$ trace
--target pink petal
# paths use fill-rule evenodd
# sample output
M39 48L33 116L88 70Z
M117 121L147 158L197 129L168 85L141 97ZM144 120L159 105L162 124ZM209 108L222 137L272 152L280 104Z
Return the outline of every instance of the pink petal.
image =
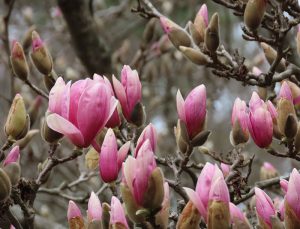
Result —
M232 221L232 222L236 221L233 219L238 219L242 221L245 221L245 217L241 210L235 205L234 204L230 202L229 205L230 209L230 213Z
M180 120L182 120L185 124L186 122L185 107L184 103L185 105L185 103L183 98L179 90L177 92L176 98L177 108L177 112Z
M184 188L184 189L188 196L190 200L198 210L200 214L204 219L206 222L207 220L207 213L206 209L203 205L202 201L201 200L195 191L189 188Z
M110 224L113 225L119 223L121 223L125 228L129 228L125 215L125 213L121 203L117 197L113 196L111 200L111 205L110 220Z
M127 104L127 99L124 87L123 86L120 82L120 81L117 80L114 75L112 76L113 80L113 85L116 96L120 103L122 108L123 113L126 118L126 119L130 119L130 116Z
M227 185L224 179L223 174L222 177L218 177L217 179L213 181L209 194L209 200L220 201L224 202L225 203L229 203L230 201L229 193Z
M20 156L20 149L18 145L14 147L13 148L9 153L3 163L3 166L5 166L11 163L16 162L19 160Z
M80 217L80 218L82 217L81 212L77 205L74 203L76 202L70 201L69 202L67 216L68 216L68 220L72 219L73 218Z
M287 193L288 189L288 183L290 182L286 181L288 180L282 179L281 178L280 183L281 188L285 194Z
M57 132L58 132L64 135L70 139L74 145L81 147L83 147L84 143L84 140L82 135L78 128L72 124L72 123L60 116L56 114L51 114L47 116L46 120L49 127Z
M102 218L102 208L101 203L97 195L93 192L92 192L89 199L88 204L88 217L90 221L97 220L101 220Z
M138 152L140 148L147 139L150 141L150 145L153 152L155 152L157 143L157 134L154 126L150 123L143 131L139 137L137 141L136 147L135 151L134 156L137 157Z
M122 164L126 158L128 154L130 147L131 142L129 141L127 142L119 149L118 154L118 170L122 169L121 168Z
M293 102L293 98L291 90L287 82L286 81L282 81L284 82L282 83L278 97L280 98L284 98L292 102Z
M99 168L101 177L104 182L109 183L116 180L118 176L118 159L117 142L116 138L112 129L109 129L107 132L102 145L101 150L99 161Z
M300 206L299 202L300 198L300 175L297 170L297 169L294 168L290 176L289 182L288 183L288 187L286 195L286 200L291 207L294 211L296 215L300 218Z
M200 14L203 19L205 23L206 27L207 27L209 22L208 15L208 10L206 4L203 4L198 12L199 16Z
M271 222L270 217L275 215L276 214L274 205L273 205L272 201L268 195L262 190L258 188L255 188L256 206L256 210L259 217L270 226L271 226Z
M258 93L254 91L252 94L251 98L249 102L249 107L251 112L252 112L258 108L264 105L264 101L261 99L260 98L258 94L256 94Z
M132 194L133 194L133 183L134 177L136 173L136 168L137 162L135 158L131 156L129 156L123 164L123 177L126 179L124 179Z
M49 93L49 104L48 108L50 112L59 114L60 115L61 115L62 105L61 105L63 101L62 100L63 94L65 90L66 86L64 81L61 76L56 81L54 86L52 88Z

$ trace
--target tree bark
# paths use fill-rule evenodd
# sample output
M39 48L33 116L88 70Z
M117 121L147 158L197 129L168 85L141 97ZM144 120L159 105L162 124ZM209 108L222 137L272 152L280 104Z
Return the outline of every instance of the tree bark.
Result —
M91 13L89 9L89 0L57 0L59 6L68 25L69 30L71 35L74 47L79 58L91 76L94 73L103 74L107 73L111 73L111 57L105 43L98 33L95 22L92 17Z

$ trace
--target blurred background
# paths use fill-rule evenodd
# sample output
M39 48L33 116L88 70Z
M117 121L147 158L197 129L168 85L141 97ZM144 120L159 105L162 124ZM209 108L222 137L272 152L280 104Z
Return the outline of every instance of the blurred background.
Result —
M254 87L245 87L239 82L216 77L206 68L197 66L188 61L162 38L163 32L157 20L152 40L146 44L143 40L143 32L148 21L137 14L132 13L131 9L137 5L137 1L129 0L75 0L88 6L89 13L98 38L104 46L110 63L104 63L100 60L87 59L83 60L78 57L83 50L93 50L102 54L96 47L82 47L80 41L74 49L72 36L65 20L63 13L58 4L66 4L62 1L17 0L14 5L9 23L9 44L15 40L22 41L27 39L28 31L37 30L47 46L53 58L55 71L67 80L75 80L87 77L92 77L93 68L89 67L89 62L96 62L96 68L105 69L105 75L110 78L113 73L119 78L122 65L127 64L138 70L143 86L143 100L147 113L147 123L152 122L155 126L159 134L159 155L172 157L176 150L176 146L173 129L177 122L176 99L176 93L179 88L184 96L194 87L201 84L206 84L208 103L207 128L213 132L205 146L221 154L225 154L232 149L229 139L231 111L233 103L236 97L249 101ZM183 27L189 20L193 21L196 14L202 4L207 3L210 16L215 12L220 14L221 42L230 53L236 49L247 58L246 63L249 67L256 66L266 71L268 67L258 43L246 42L242 39L242 19L232 15L231 11L219 6L211 1L188 0L184 1L168 0L153 0L152 3L165 15ZM8 57L3 40L0 40L0 127L4 126L12 98L18 92L25 98L27 107L31 105L37 95L18 79L14 78L9 68ZM38 132L29 144L21 152L22 176L34 179L37 175L37 164L46 160L48 148ZM35 204L37 214L46 219L52 220L60 224L66 225L66 216L67 200L63 198L40 193ZM76 163L74 161L55 168L45 187L51 188L56 187L63 181L68 183L76 179L81 172L86 172L83 155ZM251 142L245 149L249 155L256 154L253 172L250 177L250 182L257 180L259 169L263 161L270 161L279 171L281 175L290 171L291 163L289 159L277 159L268 155ZM96 175L94 178L73 190L66 190L75 196L98 188L102 184ZM31 66L30 81L44 89L42 75ZM71 145L64 140L58 151L58 155L66 155L71 152ZM196 163L202 163L212 159L195 150L193 157ZM8 7L5 0L0 2L0 18L5 17ZM88 12L79 12L77 20L71 26L80 28L82 17ZM47 102L43 98L39 116L41 119L47 109ZM140 55L145 48L152 51L141 62ZM0 35L5 34L5 24L1 19L0 24ZM0 144L5 143L4 131L0 130ZM40 129L40 118L33 124L33 129ZM187 178L182 182L183 186L190 185L191 181ZM288 41L294 46L293 30ZM110 200L105 195L101 200ZM26 53L30 52L29 46Z

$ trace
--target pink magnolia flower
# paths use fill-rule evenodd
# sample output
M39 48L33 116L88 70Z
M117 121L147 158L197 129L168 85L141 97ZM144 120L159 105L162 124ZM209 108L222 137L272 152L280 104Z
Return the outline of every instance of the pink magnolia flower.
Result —
M34 31L33 34L34 32L34 36L32 36L32 52L34 52L38 50L39 49L44 46L44 43L38 34Z
M80 210L76 204L74 203L76 202L70 201L69 202L67 215L69 222L71 219L78 218L82 218L82 215Z
M111 203L110 220L110 225L113 225L120 224L124 227L121 228L129 228L125 215L125 213L121 203L117 197L113 196L112 195ZM113 228L115 228L114 226Z
M297 169L293 169L292 173L291 173L286 194L285 200L290 208L291 208L298 220L300 220L300 179L300 175Z
M277 172L277 171L274 166L270 163L268 162L264 162L263 164L263 168L267 170L268 171L273 172Z
M121 119L118 112L118 108L116 107L113 113L110 118L107 122L105 126L109 128L113 128L117 127L121 125ZM105 84L109 87L111 92L111 96L114 96L114 92L112 86L110 82L105 76L101 77L100 75L96 74L94 74L93 77L94 80L97 81L103 82Z
M208 12L207 5L205 4L203 4L200 8L196 16L195 21L195 22L199 20L203 20L204 23L206 27L207 27L209 23Z
M286 195L288 188L288 186L289 182L287 180L283 179L280 180L280 185L282 190Z
M122 70L121 73L121 82L119 81L113 76L113 85L115 92L116 96L118 99L122 108L123 113L126 120L130 122L131 120L132 113L136 105L141 101L142 95L142 88L138 73L136 70L132 70L128 65L125 65Z
M96 145L94 140L96 136L103 128L111 116L116 107L116 99L112 96L109 88L104 83L94 80L88 79L76 81L72 86L70 82L66 84L60 76L57 80L49 95L49 105L48 110L53 114L47 115L47 123L50 128L68 137L75 146L82 147L87 147L92 143Z
M292 102L293 102L293 96L290 88L287 82L285 81L283 81L283 82L280 89L278 97L281 98L287 99L288 100Z
M96 220L97 220L101 221L102 217L102 208L101 203L97 195L93 192L92 192L89 199L88 203L88 207L87 214L89 222Z
M212 181L209 193L209 201L220 201L226 204L228 204L228 208L229 206L230 198L228 188L223 175L221 171L219 170L217 166L216 166L214 176Z
M192 90L187 96L185 102L184 100L179 90L178 90L176 99L177 103L177 109L178 115L180 120L184 122L187 128L188 134L189 134L189 138L192 139L203 130L205 122L206 114L206 89L204 85L200 85Z
M209 194L211 187L216 168L215 166L208 162L207 162L203 168L198 178L198 179L195 191L189 188L184 188L189 198L193 203L198 210L200 214L204 219L206 222L207 218L207 213L209 198Z
M269 100L266 102L267 108L267 110L270 112L273 122L277 122L276 121L278 114L276 109L272 102Z
M244 132L247 132L247 118L248 120L247 107L245 101L241 100L240 98L236 98L232 111L232 115L231 119L232 125L233 127L236 121L237 122L238 121L240 126Z
M20 156L20 150L19 146L15 146L9 153L3 163L3 166L5 166L14 162L17 162L19 160Z
M271 227L271 216L275 216L276 214L275 208L272 201L268 195L262 190L256 187L255 190L256 204L256 208L257 214L259 218L260 222L264 223Z
M248 120L248 129L253 140L259 148L264 148L270 145L272 141L273 131L273 123L272 116L264 102L259 97L256 92L253 92L252 97L249 103L250 111L249 117Z
M137 141L136 148L135 147L134 157L137 157L139 149L140 149L143 144L146 140L149 140L151 148L151 149L154 153L156 151L157 139L157 133L154 126L150 123L143 131L139 137Z
M107 183L115 181L117 178L123 162L125 159L128 153L130 146L130 141L126 143L118 150L117 140L114 133L112 129L108 129L102 145L99 160L99 167L100 175L103 181Z
M136 158L129 156L126 160L123 165L123 182L126 183L133 196L135 200L138 205L143 206L144 195L148 188L148 182L150 177L152 173L156 167L156 162L154 157L154 153L152 152L149 140L145 140L147 141L142 145Z
M248 228L250 229L250 227L249 223L247 219L243 213L240 208L239 208L234 204L230 202L229 205L230 210L231 222L235 227L232 227L237 229L238 227L236 226L243 224L241 225L245 225L249 226Z

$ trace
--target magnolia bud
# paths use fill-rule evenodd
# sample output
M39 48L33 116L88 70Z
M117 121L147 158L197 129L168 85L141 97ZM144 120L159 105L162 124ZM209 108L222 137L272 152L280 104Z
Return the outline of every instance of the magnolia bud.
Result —
M98 162L99 158L99 154L92 146L87 153L85 157L85 164L88 169L93 170L97 168L99 163Z
M142 215L137 215L136 212L140 209L138 205L136 203L132 194L130 190L126 185L122 184L121 185L121 192L123 200L125 204L126 211L130 220L136 223L140 223L145 221L145 217Z
M30 122L31 126L32 126L37 119L39 113L39 109L41 106L42 102L42 98L41 96L37 96L30 106L28 110L28 113L30 118L31 124Z
M68 212L68 216L69 228L72 229L83 229L85 228L84 225L83 217L82 216L80 210L76 204L72 201L69 201Z
M193 204L190 200L186 205L183 210L179 216L178 223L177 221L176 229L183 229L198 228L199 226L200 221L201 217L198 210Z
M266 58L270 65L274 62L277 56L277 52L272 47L267 44L263 42L261 43L261 47L262 47ZM276 69L276 71L281 72L285 70L286 68L285 63L286 63L285 59L281 59L281 60Z
M3 170L5 171L9 178L11 182L12 186L13 186L17 185L20 179L21 175L21 168L19 164L20 163L14 162L13 162L9 164L5 166L4 166Z
M174 128L174 130L176 138L177 146L182 154L185 154L190 144L187 129L185 123L179 119L178 119L177 123L177 127Z
M41 129L41 135L43 139L47 142L51 144L53 143L57 143L63 136L63 135L51 129L48 125L46 121L47 120L43 120L42 122Z
M248 131L244 131L240 124L240 121L238 120L236 120L233 125L232 130L230 133L230 141L233 146L239 145L240 144L247 143L249 139L249 135Z
M154 210L156 210L160 208L164 198L164 177L162 172L160 168L157 167L152 173L149 179L148 184L148 188L144 195L144 202L143 206L145 206L147 208Z
M179 49L184 55L186 57L191 61L194 63L198 65L206 65L210 62L208 57L201 52L200 50L197 50L193 48L186 47L180 46Z
M282 134L285 134L291 130L287 129L286 130L287 125L287 121L289 116L295 116L295 110L293 105L291 101L284 98L282 98L278 101L277 108L278 115L277 122L279 130ZM288 133L289 137L290 135L294 135L295 136L297 125L292 118L289 118L289 125L294 125L292 126L288 126L293 128L292 133Z
M162 26L165 32L168 36L170 40L177 49L181 46L189 47L191 45L191 41L189 36L185 30L184 30L179 26L178 25L167 18L165 17L161 17L160 20Z
M131 122L138 127L142 126L145 123L146 117L145 109L142 103L140 102L138 102L135 106L132 112L131 117Z
M18 42L14 42L10 58L11 63L14 74L20 79L24 81L27 80L29 72L29 69L24 52L22 47L20 43Z
M293 139L295 136L297 132L298 126L297 120L295 116L296 115L290 114L288 114L286 121L284 132L285 136L290 139Z
M212 53L214 53L217 49L219 46L219 18L218 13L214 13L205 32L204 42L207 49L208 50Z
M32 34L32 50L31 57L33 62L35 66L41 74L48 75L51 74L53 62L52 64L52 59L46 47L41 39L39 35L36 31L33 31Z
M26 32L22 40L22 45L26 53L27 53L28 50L31 45L32 37L32 32L37 28L34 25L30 27L29 27Z
M199 31L196 27L195 24L194 24L191 22L190 21L188 25L189 27L189 31L195 44L200 45L202 41L203 43L204 39L204 34L205 28L204 28L202 36Z
M26 115L26 111L24 101L21 95L17 94L14 99L10 108L6 123L5 124L5 132L8 138L11 139L17 140L22 138L27 134L30 120L29 121L29 116Z
M207 140L211 132L207 130L205 130L203 131L198 134L192 139L191 143L193 147L202 146Z
M10 196L11 190L11 182L8 176L4 170L0 168L0 202L4 201Z
M229 229L230 227L230 213L228 204L225 203L221 201L212 201L209 203L208 214L208 229Z
M266 0L249 0L246 6L244 14L244 22L249 29L251 30L255 30L259 27L264 16L265 10L266 12L266 7L267 3Z
M273 165L267 162L264 162L260 169L260 180L265 180L273 178L279 175L277 170L275 169Z

